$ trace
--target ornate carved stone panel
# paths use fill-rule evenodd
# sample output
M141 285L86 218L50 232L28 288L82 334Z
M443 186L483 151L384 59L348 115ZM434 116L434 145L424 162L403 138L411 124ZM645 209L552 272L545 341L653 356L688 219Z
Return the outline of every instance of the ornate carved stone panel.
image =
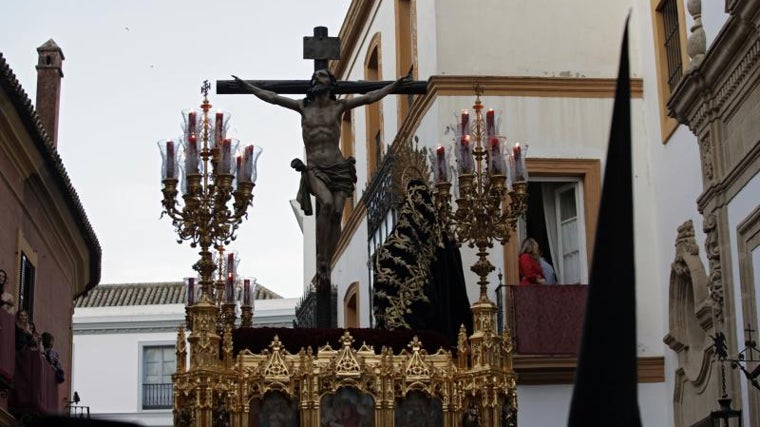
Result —
M714 390L706 388L712 373L712 348L709 333L713 327L713 301L708 291L708 279L701 261L692 221L688 220L679 227L675 245L676 253L672 264L669 288L669 332L662 340L677 354L678 364L675 374L674 412L675 426L689 426L708 415L710 404L715 401Z

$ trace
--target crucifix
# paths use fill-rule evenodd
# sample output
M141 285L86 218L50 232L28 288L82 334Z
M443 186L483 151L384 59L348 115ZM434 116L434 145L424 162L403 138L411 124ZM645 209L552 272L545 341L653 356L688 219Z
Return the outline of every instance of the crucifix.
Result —
M311 80L270 81L258 80L243 80L235 76L233 80L217 80L217 94L252 94L266 102L300 112L303 139L306 153L306 164L300 159L294 159L290 165L301 174L301 182L297 198L305 215L313 214L310 196L315 196L317 200L316 219L316 246L317 266L316 289L317 299L316 327L327 328L332 326L331 293L331 262L340 233L342 212L346 198L353 194L356 178L355 159L351 157L345 158L339 149L342 114L350 109L376 102L390 94L425 94L427 83L423 81L412 81L410 74L402 77L395 81L359 82L337 81L328 69L328 60L340 58L340 40L336 37L328 37L326 27L315 27L313 36L304 37L304 59L313 59L315 70ZM306 98L298 100L282 96L282 94L305 94ZM346 99L336 99L335 94L359 94Z

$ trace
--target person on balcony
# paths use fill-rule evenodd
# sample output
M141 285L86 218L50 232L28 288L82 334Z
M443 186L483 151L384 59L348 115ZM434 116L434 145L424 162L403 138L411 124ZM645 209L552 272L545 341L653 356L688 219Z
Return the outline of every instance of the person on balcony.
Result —
M1 307L11 314L15 314L15 306L14 299L11 293L10 293L5 290L5 286L7 279L7 274L4 270L0 269L0 307Z
M26 310L19 310L16 315L16 351L27 349L33 350L38 349L39 345L38 337L35 330L33 323L29 322L28 314Z
M555 271L551 263L550 263L541 255L539 258L539 262L541 266L543 274L545 280L545 284L556 284L557 282Z
M541 255L538 243L532 238L526 238L522 243L518 262L519 266L520 282L521 285L539 284L543 284L546 282L543 274L543 270L540 263L540 259Z
M65 373L61 365L59 355L56 350L53 349L54 339L53 335L48 332L43 332L41 336L42 346L42 351L43 355L56 372L56 380L58 384L63 383L65 379Z

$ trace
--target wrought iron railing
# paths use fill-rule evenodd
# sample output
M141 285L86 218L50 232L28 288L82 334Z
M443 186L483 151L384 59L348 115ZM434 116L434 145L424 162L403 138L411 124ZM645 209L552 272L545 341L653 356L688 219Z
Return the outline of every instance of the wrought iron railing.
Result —
M81 418L90 419L90 406L81 406L74 404L66 405L66 409L69 417L76 418Z
M168 409L172 408L173 394L173 387L172 383L164 383L162 384L143 384L143 395L142 399L143 403L143 409Z
M392 155L386 155L377 171L370 180L363 196L367 206L368 236L373 236L375 232L385 220L386 217L397 201L396 197L398 197L392 190L392 175L394 160Z
M309 290L304 293L296 307L296 319L294 327L303 328L311 328L316 327L317 323L316 318L316 299L317 297L314 284L313 282ZM333 285L331 295L332 327L337 327L337 288Z

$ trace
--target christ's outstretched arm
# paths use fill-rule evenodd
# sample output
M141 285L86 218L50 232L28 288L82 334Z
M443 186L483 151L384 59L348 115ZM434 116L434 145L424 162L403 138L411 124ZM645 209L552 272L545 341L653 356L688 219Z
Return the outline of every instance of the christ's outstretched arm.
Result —
M345 109L351 109L360 106L373 103L381 99L399 87L406 85L412 81L412 75L409 73L390 84L381 88L367 93L367 94L360 96L351 98L346 100Z
M247 89L258 98L268 103L281 106L293 110L301 112L301 110L299 101L294 99L278 95L274 92L262 89L245 81L234 75L231 76L243 87Z

